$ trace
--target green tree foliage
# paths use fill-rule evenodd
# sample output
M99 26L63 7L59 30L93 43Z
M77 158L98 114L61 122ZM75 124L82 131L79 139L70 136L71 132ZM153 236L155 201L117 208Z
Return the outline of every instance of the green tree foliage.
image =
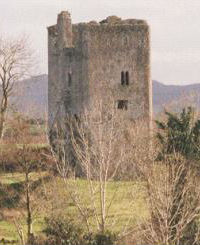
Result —
M159 130L157 134L157 138L158 138L162 146L162 154L170 154L175 152L179 152L184 156L188 158L199 159L200 157L200 120L195 120L194 115L194 110L190 107L186 108L188 109L183 109L180 114L173 114L169 112L164 112L167 116L167 122L156 121L157 126Z

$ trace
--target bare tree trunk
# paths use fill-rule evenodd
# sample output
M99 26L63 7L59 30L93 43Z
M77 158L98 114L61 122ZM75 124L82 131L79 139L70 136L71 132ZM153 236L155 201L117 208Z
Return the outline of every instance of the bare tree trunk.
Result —
M30 202L30 189L29 180L30 182L29 177L29 173L26 172L26 199L27 215L27 240L29 244L30 239L31 241L32 235L32 216Z
M3 113L1 113L0 118L0 139L2 139L3 135L4 124L5 120L5 114Z
M25 242L23 230L22 226L15 220L14 223L16 227L18 235L19 235L20 239L22 245L25 245Z

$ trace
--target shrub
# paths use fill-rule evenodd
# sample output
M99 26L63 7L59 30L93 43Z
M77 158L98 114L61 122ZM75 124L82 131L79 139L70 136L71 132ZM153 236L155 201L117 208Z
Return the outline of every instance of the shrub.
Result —
M57 218L53 217L55 218L50 218L46 219L46 224L47 226L44 232L46 234L47 238L46 242L44 242L44 245L98 245L113 245L115 240L116 240L116 235L108 231L102 234L103 233L86 233L82 227L74 222L75 221L68 217L67 218L59 217Z
M113 245L116 239L117 238L115 234L108 231L104 232L106 233L97 233L91 236L92 239L88 239L88 241L87 245Z
M73 220L72 220L68 218L58 217L60 218L50 218L46 219L46 224L47 226L44 232L46 234L48 242L47 244L50 245L84 245L83 231L81 228L74 224Z

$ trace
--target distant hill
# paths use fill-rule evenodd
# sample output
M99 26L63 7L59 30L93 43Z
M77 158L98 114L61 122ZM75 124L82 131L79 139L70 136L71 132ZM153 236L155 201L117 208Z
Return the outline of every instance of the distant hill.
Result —
M15 87L15 92L12 98L12 102L13 106L16 106L18 110L31 116L36 117L44 118L47 116L48 100L48 77L45 73L44 75L37 76L23 81L19 83ZM153 110L155 114L162 111L164 107L169 108L172 110L177 110L181 108L190 104L200 108L200 84L195 84L182 86L174 85L165 85L157 81L153 81Z
M14 93L11 100L12 104L12 107L15 108L21 112L32 117L41 118L45 119L47 115L48 107L48 76L44 74L39 76L33 77L29 79L22 81L15 85L14 89Z
M193 106L198 108L199 110L200 106L200 96L199 98L200 92L200 84L182 85L184 86L178 85L165 85L157 81L153 81L153 109L155 113L162 111L165 107L170 109L171 110L175 111L179 110L184 107L189 106Z

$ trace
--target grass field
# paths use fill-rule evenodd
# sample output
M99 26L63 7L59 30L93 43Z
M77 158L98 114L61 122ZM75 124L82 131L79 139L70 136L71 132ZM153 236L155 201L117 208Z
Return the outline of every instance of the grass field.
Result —
M148 211L145 200L145 193L144 188L141 182L132 182L116 181L114 182L109 182L107 188L107 207L112 201L108 214L107 220L109 224L115 222L114 229L113 231L121 231L126 225L131 226L148 216ZM44 228L44 217L48 209L50 217L52 212L53 214L62 212L62 215L70 215L79 219L80 216L76 207L70 197L69 192L76 192L80 199L83 207L88 209L88 210L92 208L88 182L82 179L70 180L68 186L58 177L54 177L54 181L50 181L45 184L46 191L51 189L47 203L38 200L38 204L42 207L46 206L46 210L42 208L40 212L35 217L33 228L34 232L37 234L41 233ZM6 205L1 205L1 211L5 219L0 220L0 239L4 238L10 240L17 240L18 238L15 225L13 221L19 212L19 211L24 213L25 210L15 208L15 205L7 206L7 201L1 202ZM23 186L24 176L22 173L15 173L13 174L4 174L0 175L0 179L2 188L6 187L10 191L6 194L8 195L14 187L15 191L21 192L16 200L17 200L23 197L23 188L18 187ZM41 173L31 173L31 178L33 182L38 180L42 176L46 176L47 172ZM95 196L95 204L98 210L100 210L99 199L99 192ZM25 219L20 216L21 222L24 228L24 233L26 233ZM94 218L90 218L91 225L95 225ZM94 186L98 187L98 182L93 182Z

